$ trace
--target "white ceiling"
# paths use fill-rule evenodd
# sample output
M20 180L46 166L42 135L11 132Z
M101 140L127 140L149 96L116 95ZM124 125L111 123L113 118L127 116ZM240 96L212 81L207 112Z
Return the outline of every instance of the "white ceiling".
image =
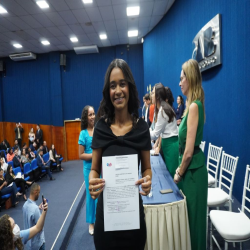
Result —
M8 54L31 51L35 53L44 53L52 51L62 51L73 50L73 47L88 45L96 45L100 47L114 46L120 44L136 44L141 42L141 38L145 36L161 20L164 15L171 7L175 0L93 0L93 4L85 4L80 0L46 0L50 7L49 9L40 9L34 0L1 0L0 3L8 12L7 14L0 14L0 57L5 57L10 55ZM126 7L135 6L140 6L140 12L139 16L133 17L127 17L126 12ZM138 37L128 38L128 30L139 29ZM98 37L102 32L107 34L107 40L102 40ZM78 39L78 43L72 43L69 38L75 35ZM51 45L45 46L41 44L41 40L48 40ZM19 49L13 47L13 43L20 43L23 47ZM92 23L87 27L86 23Z

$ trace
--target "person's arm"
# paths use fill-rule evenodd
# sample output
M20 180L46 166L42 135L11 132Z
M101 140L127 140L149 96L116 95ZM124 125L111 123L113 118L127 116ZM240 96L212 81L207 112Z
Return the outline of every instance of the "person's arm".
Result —
M141 194L145 196L150 192L151 186L152 173L151 169L150 158L150 151L141 151L141 167L142 177L144 177L140 179L134 184L138 185L142 184L141 185L143 191L140 191Z
M177 183L182 179L178 176L182 177L186 171L187 168L193 156L194 147L197 130L199 117L198 114L198 106L196 103L192 103L189 108L189 112L187 122L187 134L185 150L183 156L182 161L179 167L177 168L176 173L174 177L174 181Z
M8 184L8 185L14 181L14 179L11 175L7 173L5 177L5 179Z
M7 182L5 181L4 180L1 186L0 185L0 190L2 190L6 185L7 187Z
M102 192L105 185L105 180L100 178L102 163L102 149L100 148L98 149L93 149L92 156L92 165L91 170L89 176L89 191L92 198L93 199L94 199L98 198L99 194ZM97 191L95 190L100 189Z
M85 147L83 145L79 145L79 157L82 161L83 160L87 161L92 159L92 153L89 154L85 153Z
M48 204L46 202L43 206L43 211L35 226L34 226L30 228L29 239L33 238L35 235L42 231L42 230L44 226L46 216L48 208Z
M184 106L182 103L179 108L179 112L180 116L179 114L179 118L180 120L182 116L184 111Z
M157 120L157 121L155 125L155 129L152 131L150 131L150 136L152 140L157 139L160 135L160 134L164 132L166 126L169 120L168 116L165 113L161 108L158 113Z

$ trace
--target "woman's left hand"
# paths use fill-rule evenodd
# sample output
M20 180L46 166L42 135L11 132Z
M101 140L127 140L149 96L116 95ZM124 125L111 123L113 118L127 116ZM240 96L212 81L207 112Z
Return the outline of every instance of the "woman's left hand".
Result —
M151 177L148 175L142 178L135 182L137 183L134 184L139 185L141 185L141 187L144 192L140 191L140 195L141 194L145 196L146 196L150 193L151 187Z
M177 185L179 183L181 179L178 174L179 174L180 167L179 169L179 166L176 170L176 172L174 176L174 181Z

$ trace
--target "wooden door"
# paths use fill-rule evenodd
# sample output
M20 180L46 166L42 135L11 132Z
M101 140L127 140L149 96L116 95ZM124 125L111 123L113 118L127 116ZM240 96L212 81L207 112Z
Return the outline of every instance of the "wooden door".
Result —
M81 122L79 121L66 121L64 122L65 132L65 144L66 150L65 148L66 154L66 159L67 161L72 160L78 160L79 158L78 141L81 129Z

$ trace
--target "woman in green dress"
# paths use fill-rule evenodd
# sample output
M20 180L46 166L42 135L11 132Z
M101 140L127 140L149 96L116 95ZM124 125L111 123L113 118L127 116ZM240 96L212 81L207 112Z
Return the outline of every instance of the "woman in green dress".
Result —
M186 196L192 249L193 250L206 250L206 225L208 178L207 169L206 169L204 153L200 150L199 146L202 140L203 134L203 128L205 119L204 100L204 92L202 86L202 78L197 61L190 59L182 65L181 77L179 85L183 94L187 97L187 102L186 109L184 113L184 117L179 127L179 166L174 177L174 180L177 184L182 178L183 182L183 192Z

